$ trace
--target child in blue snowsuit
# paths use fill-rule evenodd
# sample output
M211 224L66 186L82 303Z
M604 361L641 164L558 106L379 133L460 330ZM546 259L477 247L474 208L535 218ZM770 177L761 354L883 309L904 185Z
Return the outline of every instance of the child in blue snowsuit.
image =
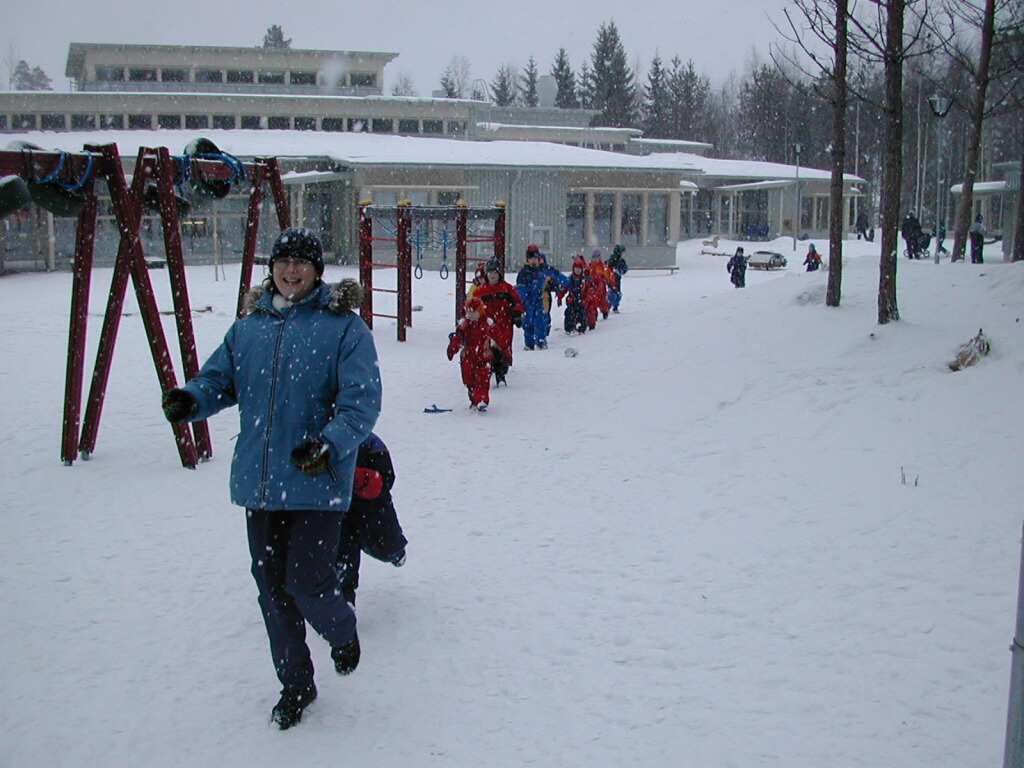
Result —
M543 299L545 285L550 275L541 267L539 246L531 243L527 249L525 266L520 270L517 276L516 288L520 295L525 309L522 324L524 335L525 349L530 350L547 348L547 336L550 329L550 317L545 315Z
M606 265L615 273L614 284L609 286L608 294L613 313L620 313L618 308L622 297L621 282L622 278L628 270L628 266L623 256L625 248L621 245L616 245L613 249L612 253Z
M546 275L542 291L542 306L543 312L542 321L543 339L550 335L551 323L552 294L563 294L569 287L569 279L555 268L547 264L546 254L540 253L539 258L541 271Z

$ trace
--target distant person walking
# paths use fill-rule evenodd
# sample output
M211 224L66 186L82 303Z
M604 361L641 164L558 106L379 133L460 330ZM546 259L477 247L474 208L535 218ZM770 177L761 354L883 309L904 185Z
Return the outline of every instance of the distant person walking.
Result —
M983 216L978 213L974 222L969 229L969 235L971 251L971 259L972 263L980 264L983 263L983 255L984 239L987 233L983 223Z
M731 281L736 288L740 288L745 287L745 275L747 263L743 247L737 247L736 251L727 264L727 271L729 272Z

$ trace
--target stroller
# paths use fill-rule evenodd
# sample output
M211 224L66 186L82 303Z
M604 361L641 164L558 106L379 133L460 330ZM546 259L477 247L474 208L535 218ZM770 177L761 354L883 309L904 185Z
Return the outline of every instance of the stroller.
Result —
M913 247L906 247L903 253L904 257L910 259L923 259L929 256L928 250L932 237L932 233L925 231L919 231L916 235L913 243Z

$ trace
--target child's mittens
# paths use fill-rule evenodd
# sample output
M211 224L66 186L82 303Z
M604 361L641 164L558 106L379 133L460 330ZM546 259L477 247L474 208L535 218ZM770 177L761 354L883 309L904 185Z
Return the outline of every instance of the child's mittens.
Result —
M446 351L448 360L451 361L456 353L458 352L459 346L458 338L454 332L449 334L449 344Z
M383 478L381 474L375 470L359 467L355 469L354 484L354 491L355 495L362 499L370 500L378 498L381 494L384 486Z
M292 463L301 471L310 476L315 476L329 468L330 464L330 449L323 439L318 438L307 441L292 451L291 456Z

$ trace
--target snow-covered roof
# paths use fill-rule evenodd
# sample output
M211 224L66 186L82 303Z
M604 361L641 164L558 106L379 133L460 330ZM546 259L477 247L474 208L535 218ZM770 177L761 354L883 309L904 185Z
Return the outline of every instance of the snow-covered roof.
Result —
M181 151L190 141L201 135L211 139L224 151L239 156L328 157L343 165L372 166L384 165L596 169L639 171L668 171L698 173L696 165L677 156L660 155L638 156L537 141L496 141L490 142L362 133L264 130L140 131L31 132L7 135L7 140L25 140L46 148L80 151L84 144L117 143L121 156L134 156L140 146L166 146L173 152Z
M571 133L577 134L581 133L601 135L620 136L624 134L631 136L638 136L642 134L642 130L631 128L599 127L579 126L547 125L513 124L496 122L478 122L477 127L483 130L498 131L505 129L524 130L538 130ZM639 139L630 138L631 141L638 141Z
M1008 185L1006 180L998 180L996 181L975 182L973 186L973 194L997 194L1007 191ZM950 190L952 194L959 195L963 193L963 183L951 186Z
M631 140L631 143L648 146L662 145L672 147L677 147L681 150L687 148L696 148L709 149L713 148L713 144L699 141L681 140L650 138L636 138Z
M760 161L711 158L689 153L657 153L646 158L656 158L665 165L686 164L696 167L705 175L725 179L743 179L747 181L781 179L797 179L797 166ZM799 166L799 176L800 180L830 180L831 171ZM848 182L863 183L864 179L856 175L846 173L843 179Z

